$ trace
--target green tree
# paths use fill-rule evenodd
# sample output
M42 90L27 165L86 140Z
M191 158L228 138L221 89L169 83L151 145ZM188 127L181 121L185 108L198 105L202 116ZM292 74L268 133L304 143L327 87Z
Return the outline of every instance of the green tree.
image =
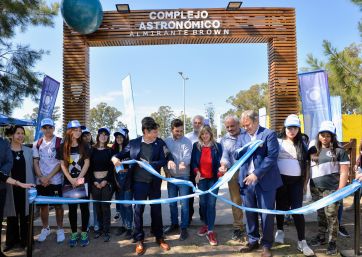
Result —
M186 115L186 131L184 131L184 134L188 133L192 131L193 131L192 120L192 118ZM182 111L178 117L175 117L183 121L184 123L184 116Z
M96 135L99 128L103 127L107 127L108 128L112 131L119 125L119 121L117 120L122 114L121 112L114 107L109 106L105 103L101 102L103 103L99 103L95 108L90 109L90 124L89 129L93 135Z
M53 113L52 112L52 117L51 117L55 123L60 120L61 117L60 108L59 106L54 106ZM35 120L37 120L38 117L39 107L35 107L34 109L33 107L33 111L29 118Z
M174 113L171 107L169 106L160 106L157 112L151 113L151 117L159 124L159 134L161 138L165 138L171 135L171 122L175 117Z
M232 114L240 116L243 111L252 109L253 110L258 110L259 108L266 107L268 111L269 104L268 97L269 97L268 88L268 83L258 84L252 85L249 89L245 90L240 90L235 96L231 96L226 100L234 107L230 109L222 116L224 117L227 115Z
M55 3L49 6L42 0L28 0L24 1L2 0L0 2L0 93L0 112L10 115L14 108L21 106L22 102L25 97L30 97L35 101L39 101L39 94L41 87L41 74L33 69L37 61L41 60L41 58L46 52L43 50L33 50L27 45L14 45L11 40L19 29L22 32L26 30L28 26L33 25L53 26L53 18L58 14L59 4Z
M309 66L301 69L304 71L308 71L322 69L326 70L328 74L328 80L330 92L331 95L340 95L342 99L342 113L362 113L362 69L362 60L361 56L362 50L362 45L352 44L341 51L338 51L329 41L325 40L323 42L324 54L328 60L325 62L317 59L311 53L307 57L307 62Z

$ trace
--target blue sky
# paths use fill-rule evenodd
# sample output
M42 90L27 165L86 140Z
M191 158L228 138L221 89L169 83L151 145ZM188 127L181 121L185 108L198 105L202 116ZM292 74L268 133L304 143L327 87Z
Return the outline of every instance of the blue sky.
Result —
M183 81L177 72L182 71L191 79L186 82L186 115L205 114L205 104L212 102L218 115L227 111L231 106L226 103L227 98L257 83L267 82L267 51L266 44L225 44L223 45L176 45L91 48L90 55L91 108L103 101L124 112L121 90L121 81L127 74L131 75L137 119L156 111L160 105L169 105L178 116L183 108ZM360 42L357 24L361 16L357 7L348 0L305 0L301 1L273 0L250 0L243 3L243 7L292 7L296 8L297 31L298 68L305 66L306 54L311 53L317 57L323 59L322 40L327 39L340 50L354 42ZM35 68L39 71L52 77L62 83L62 18L60 13L55 20L54 28L31 27L24 33L19 33L14 41L30 44L32 48L50 50L49 55L44 56ZM101 0L103 10L115 10L115 3L128 3L131 9L222 8L226 7L228 1L211 0L135 0L122 2L111 0ZM29 113L36 104L27 99L21 108L17 109L12 116L20 118ZM62 90L60 89L56 105L62 106Z

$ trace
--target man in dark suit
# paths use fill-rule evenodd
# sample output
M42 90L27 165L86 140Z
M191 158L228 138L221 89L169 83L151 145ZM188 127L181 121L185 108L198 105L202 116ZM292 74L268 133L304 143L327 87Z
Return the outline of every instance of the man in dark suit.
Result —
M130 141L129 145L121 152L116 154L112 159L115 166L120 166L121 164L120 160L127 158L144 161L150 164L154 169L160 173L161 167L165 166L169 157L169 153L165 143L162 139L158 138L158 129L159 125L150 117L146 117L142 119L142 129L143 135ZM151 174L138 165L132 165L128 170L126 186L130 188L133 191L135 200L160 199L161 197L161 179ZM161 204L153 204L151 207L151 228L157 242L163 250L167 251L171 248L165 241L163 235L163 228ZM143 255L145 251L144 241L143 220L143 216L145 205L135 205L134 214L135 229L134 232L134 238L137 242L136 247L136 255Z
M241 123L246 132L240 135L237 144L237 148L255 140L260 140L264 141L263 145L257 149L244 165L241 166L239 174L239 180L241 196L246 207L266 209L274 209L275 203L276 189L282 185L282 181L277 164L277 159L279 151L279 146L275 132L260 126L259 125L258 113L251 110L242 112ZM246 225L248 237L248 242L247 246L240 249L240 252L245 253L253 251L259 247L260 233L259 235L258 213L252 212L246 212ZM262 229L263 235L261 239L261 244L263 248L262 257L267 257L271 256L270 247L271 249L273 241L274 219L274 215L266 214L261 214L262 222ZM245 153L243 151L234 153L237 160Z

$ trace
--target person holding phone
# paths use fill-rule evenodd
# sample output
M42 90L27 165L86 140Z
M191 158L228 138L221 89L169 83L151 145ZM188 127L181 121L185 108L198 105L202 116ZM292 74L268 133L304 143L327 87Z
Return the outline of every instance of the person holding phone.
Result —
M64 141L61 145L59 150L57 153L57 159L60 160L61 166L64 176L64 186L71 186L74 188L80 187L85 187L85 191L87 186L85 184L85 176L88 170L90 161L89 160L89 152L87 147L82 143L81 136L82 133L81 128L81 124L76 120L72 120L67 125L66 135L65 136ZM78 204L69 204L69 220L72 232L70 237L69 244L70 247L74 247L77 245L79 237L77 231L77 211L78 205L80 206L82 223L80 241L80 245L84 247L89 244L89 240L87 230L89 219L89 207L88 203L82 203Z

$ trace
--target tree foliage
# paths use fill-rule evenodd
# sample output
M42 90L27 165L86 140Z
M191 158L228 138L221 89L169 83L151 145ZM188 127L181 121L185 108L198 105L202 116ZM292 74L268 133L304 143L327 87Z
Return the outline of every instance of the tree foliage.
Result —
M325 40L323 41L324 55L328 58L326 62L321 61L310 54L307 57L308 67L301 69L304 71L308 71L321 69L325 69L328 74L328 78L330 93L332 95L340 95L342 99L342 113L362 113L362 69L362 60L361 56L362 50L362 45L352 44L341 51L338 51L329 41Z
M151 113L151 117L159 124L159 135L161 138L165 138L171 135L171 123L172 121L175 117L174 113L171 107L169 106L160 106L157 112Z
M109 106L105 103L101 102L103 103L99 103L95 108L90 109L90 124L89 129L93 135L96 135L99 128L104 127L106 127L113 131L115 129L119 126L120 122L119 123L118 119L122 114L121 112L114 107Z
M245 90L241 90L234 96L230 96L226 101L231 104L234 108L227 110L229 111L222 116L225 116L231 114L235 115L240 116L243 111L248 110L258 110L259 108L266 107L268 111L269 104L268 97L269 96L268 85L267 83L258 84L252 85L249 89Z
M25 31L28 26L33 25L53 26L53 17L58 14L59 4L55 3L50 6L41 0L25 0L21 1L7 0L1 0L0 3L0 112L10 115L13 109L20 106L25 97L30 97L35 101L40 100L38 99L41 86L40 73L34 70L35 63L40 60L42 55L46 53L44 50L33 50L27 45L14 45L11 41L19 28L21 32Z

